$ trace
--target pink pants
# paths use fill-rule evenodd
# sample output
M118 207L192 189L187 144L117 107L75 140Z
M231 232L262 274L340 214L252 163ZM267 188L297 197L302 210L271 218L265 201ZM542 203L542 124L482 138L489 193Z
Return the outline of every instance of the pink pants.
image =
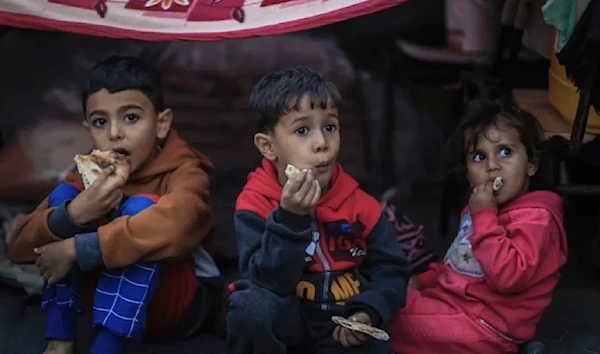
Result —
M445 303L425 296L420 291L409 289L407 295L407 306L399 312L389 328L390 333L394 339L393 350L395 354L433 354L437 353L460 354L475 353L479 354L512 353L518 353L517 345L501 337L474 319Z

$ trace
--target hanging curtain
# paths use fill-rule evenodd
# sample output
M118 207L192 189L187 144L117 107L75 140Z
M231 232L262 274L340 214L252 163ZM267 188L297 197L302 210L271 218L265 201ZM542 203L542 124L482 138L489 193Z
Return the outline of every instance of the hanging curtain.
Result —
M154 41L197 40L204 41L270 35L303 30L317 27L378 11L401 3L407 0L0 0L0 25L47 30L52 30L115 38L125 38Z

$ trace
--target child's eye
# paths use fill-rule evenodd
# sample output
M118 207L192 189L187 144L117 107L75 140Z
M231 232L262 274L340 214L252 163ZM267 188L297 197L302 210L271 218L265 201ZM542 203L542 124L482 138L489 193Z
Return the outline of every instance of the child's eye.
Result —
M92 125L95 127L101 127L105 125L107 121L106 119L102 118L97 118L92 121Z
M298 135L302 136L307 134L308 132L308 128L303 126L303 127L298 128L298 129L294 132Z
M126 114L124 118L125 122L130 123L136 122L140 118L136 115L130 114Z
M484 160L485 158L485 156L481 153L475 153L473 156L473 160L476 162L480 162Z
M327 132L333 132L337 130L337 126L336 126L333 124L328 124L324 127L324 131Z
M500 151L500 156L505 157L509 156L511 153L512 152L510 148L502 148Z

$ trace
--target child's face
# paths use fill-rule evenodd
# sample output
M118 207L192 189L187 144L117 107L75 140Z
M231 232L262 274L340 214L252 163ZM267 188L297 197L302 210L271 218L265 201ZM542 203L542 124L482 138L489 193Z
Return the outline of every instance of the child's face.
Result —
M123 153L127 156L130 166L130 173L134 173L157 155L157 140L166 138L172 122L172 112L168 109L156 114L153 103L139 90L128 90L111 93L103 89L90 95L87 100L84 125L90 132L95 148L103 151L112 150Z
M469 148L466 158L467 175L471 188L492 181L498 176L502 177L504 183L502 188L496 192L496 201L500 205L510 201L527 192L530 178L537 172L537 161L529 161L525 145L521 141L519 132L514 128L503 122L499 122L499 124L490 126L479 138L476 146Z
M311 169L315 177L325 192L328 188L331 177L337 158L340 146L340 139L338 110L329 99L326 109L318 107L311 108L310 99L306 95L301 99L298 111L292 110L281 117L272 133L256 133L255 138L255 143L263 155L275 164L278 174L279 181L283 185L287 179L284 172L287 164L291 164L300 169Z

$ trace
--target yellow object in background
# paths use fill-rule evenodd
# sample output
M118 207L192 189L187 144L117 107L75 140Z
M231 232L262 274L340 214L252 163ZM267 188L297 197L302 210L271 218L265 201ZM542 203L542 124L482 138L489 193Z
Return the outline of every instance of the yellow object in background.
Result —
M549 74L549 102L558 112L561 117L572 125L574 121L580 96L578 90L567 77L565 67L561 65L555 55L552 55L551 58ZM595 111L594 107L591 107L587 123L586 133L596 134L600 134L600 117Z

